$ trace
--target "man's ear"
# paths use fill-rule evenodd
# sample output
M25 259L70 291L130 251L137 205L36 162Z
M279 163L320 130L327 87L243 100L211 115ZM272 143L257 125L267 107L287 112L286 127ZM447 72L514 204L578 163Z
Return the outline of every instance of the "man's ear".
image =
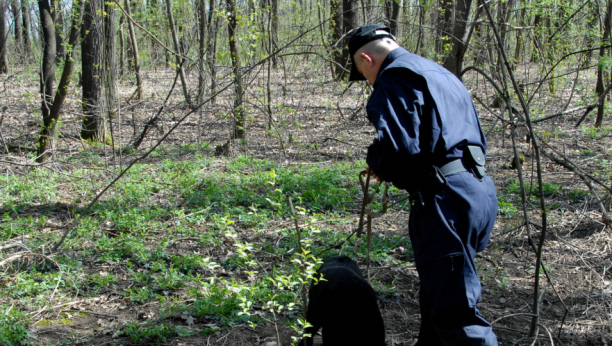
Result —
M360 53L360 58L361 58L366 62L369 67L373 67L374 63L372 57L364 52Z

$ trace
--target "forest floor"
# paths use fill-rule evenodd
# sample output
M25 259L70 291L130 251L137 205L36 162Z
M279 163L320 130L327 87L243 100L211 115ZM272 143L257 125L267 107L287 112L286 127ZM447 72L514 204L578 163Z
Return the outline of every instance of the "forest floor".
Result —
M366 245L362 239L355 250L354 237L344 243L358 223L362 194L357 175L365 166L365 150L376 134L363 113L368 91L363 85L347 85L331 81L325 72L307 70L294 63L284 77L278 70L272 79L273 128L266 112L264 71L254 71L247 85L247 140L231 142L229 154L221 153L231 131L231 93L225 93L190 116L155 151L137 163L87 211L86 206L131 162L145 153L187 112L178 85L157 123L137 150L130 144L164 102L175 74L169 70L148 71L145 80L145 100L127 102L134 89L132 79L125 78L121 87L121 109L113 120L114 147L80 141L80 95L77 88L65 106L53 163L33 168L35 137L41 124L36 73L25 70L5 78L0 95L0 153L0 343L47 345L254 345L291 344L301 315L301 281L306 279L300 263L312 264L333 254L346 254L355 259L366 273ZM517 170L508 167L514 156L509 127L477 103L484 132L488 139L488 170L496 185L500 212L487 249L476 257L482 285L481 314L491 323L501 345L608 345L612 340L611 233L602 220L602 209L578 175L542 157L547 230L542 259L550 280L540 272L540 327L537 339L528 338L534 293L535 257L531 246L539 240L543 224L536 189L535 154L525 139L526 129L518 128L518 149L526 158L522 168L529 195L530 235L524 225ZM404 346L415 344L420 322L418 298L419 281L412 259L407 227L409 212L403 192L390 188L390 211L373 221L369 274L379 299L389 345ZM601 129L592 128L592 116L576 129L579 111L535 124L547 154L562 155L609 188L612 170L612 124L607 116ZM592 100L593 76L591 71L582 73L573 89L574 75L556 79L554 94L546 83L533 99L533 119L583 105ZM463 80L472 94L490 106L494 99L493 89L470 72ZM302 245L316 256L302 255L287 195L297 208ZM610 211L610 192L594 184L604 206ZM379 192L372 207L381 210L381 185L372 187ZM65 232L71 232L58 251L51 250ZM533 66L518 74L526 82L537 78L528 75Z

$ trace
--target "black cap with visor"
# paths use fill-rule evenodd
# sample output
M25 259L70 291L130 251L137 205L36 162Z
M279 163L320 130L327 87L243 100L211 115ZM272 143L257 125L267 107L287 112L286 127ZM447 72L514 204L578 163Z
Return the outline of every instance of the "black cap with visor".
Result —
M361 26L357 29L350 39L349 44L350 58L352 63L350 72L349 81L354 81L367 80L357 69L355 65L354 56L357 51L366 44L375 40L385 38L383 37L388 37L396 41L395 37L390 32L390 27L377 24L370 24ZM376 33L380 30L388 32L386 33Z

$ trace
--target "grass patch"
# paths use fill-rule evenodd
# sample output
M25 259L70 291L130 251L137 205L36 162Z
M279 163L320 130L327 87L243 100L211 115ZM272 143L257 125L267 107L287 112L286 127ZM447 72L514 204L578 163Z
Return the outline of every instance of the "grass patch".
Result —
M163 343L173 338L197 333L204 335L215 333L221 328L242 323L266 323L258 311L274 311L274 316L299 329L301 287L307 287L321 259L339 253L333 246L348 237L335 229L347 223L354 224L362 198L357 176L364 164L360 161L317 165L280 166L271 161L242 156L230 159L218 159L200 156L194 152L210 150L207 145L195 147L167 147L156 150L157 163L136 164L93 208L90 214L80 216L79 224L65 241L63 251L53 257L54 263L41 258L27 258L13 262L7 272L0 274L0 305L14 308L12 313L1 317L13 322L11 329L0 329L0 344L27 342L27 329L30 323L23 314L48 308L51 295L55 305L99 296L112 292L121 295L121 302L137 309L157 305L158 315L154 320L134 319L123 325L117 325L111 332L129 343ZM56 229L57 219L80 214L85 203L113 178L104 170L74 169L71 181L60 174L40 169L21 176L8 176L6 185L0 188L0 216L0 240L27 239L28 246L37 251L58 241L63 229ZM377 235L372 238L371 265L383 265L401 262L411 254L409 240L401 237ZM289 195L298 213L304 251L300 251L288 204ZM347 243L344 253L364 261L366 243L362 240L356 254L352 242ZM387 296L394 294L389 286L380 284L378 289ZM45 313L38 320L51 322L58 316ZM181 156L187 152L192 153L182 161L167 158ZM187 321L200 327L182 328ZM84 151L88 161L96 158ZM381 207L378 200L373 209L378 211ZM109 166L108 171L119 170Z

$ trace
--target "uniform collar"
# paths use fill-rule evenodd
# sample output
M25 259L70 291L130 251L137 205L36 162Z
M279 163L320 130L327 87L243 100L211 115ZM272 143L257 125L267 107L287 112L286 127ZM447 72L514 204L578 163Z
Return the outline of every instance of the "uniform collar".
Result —
M397 47L399 48L396 48L390 52L382 63L378 72L376 80L373 86L375 88L379 81L382 74L389 66L393 62L400 57L409 53L407 50L401 47Z

